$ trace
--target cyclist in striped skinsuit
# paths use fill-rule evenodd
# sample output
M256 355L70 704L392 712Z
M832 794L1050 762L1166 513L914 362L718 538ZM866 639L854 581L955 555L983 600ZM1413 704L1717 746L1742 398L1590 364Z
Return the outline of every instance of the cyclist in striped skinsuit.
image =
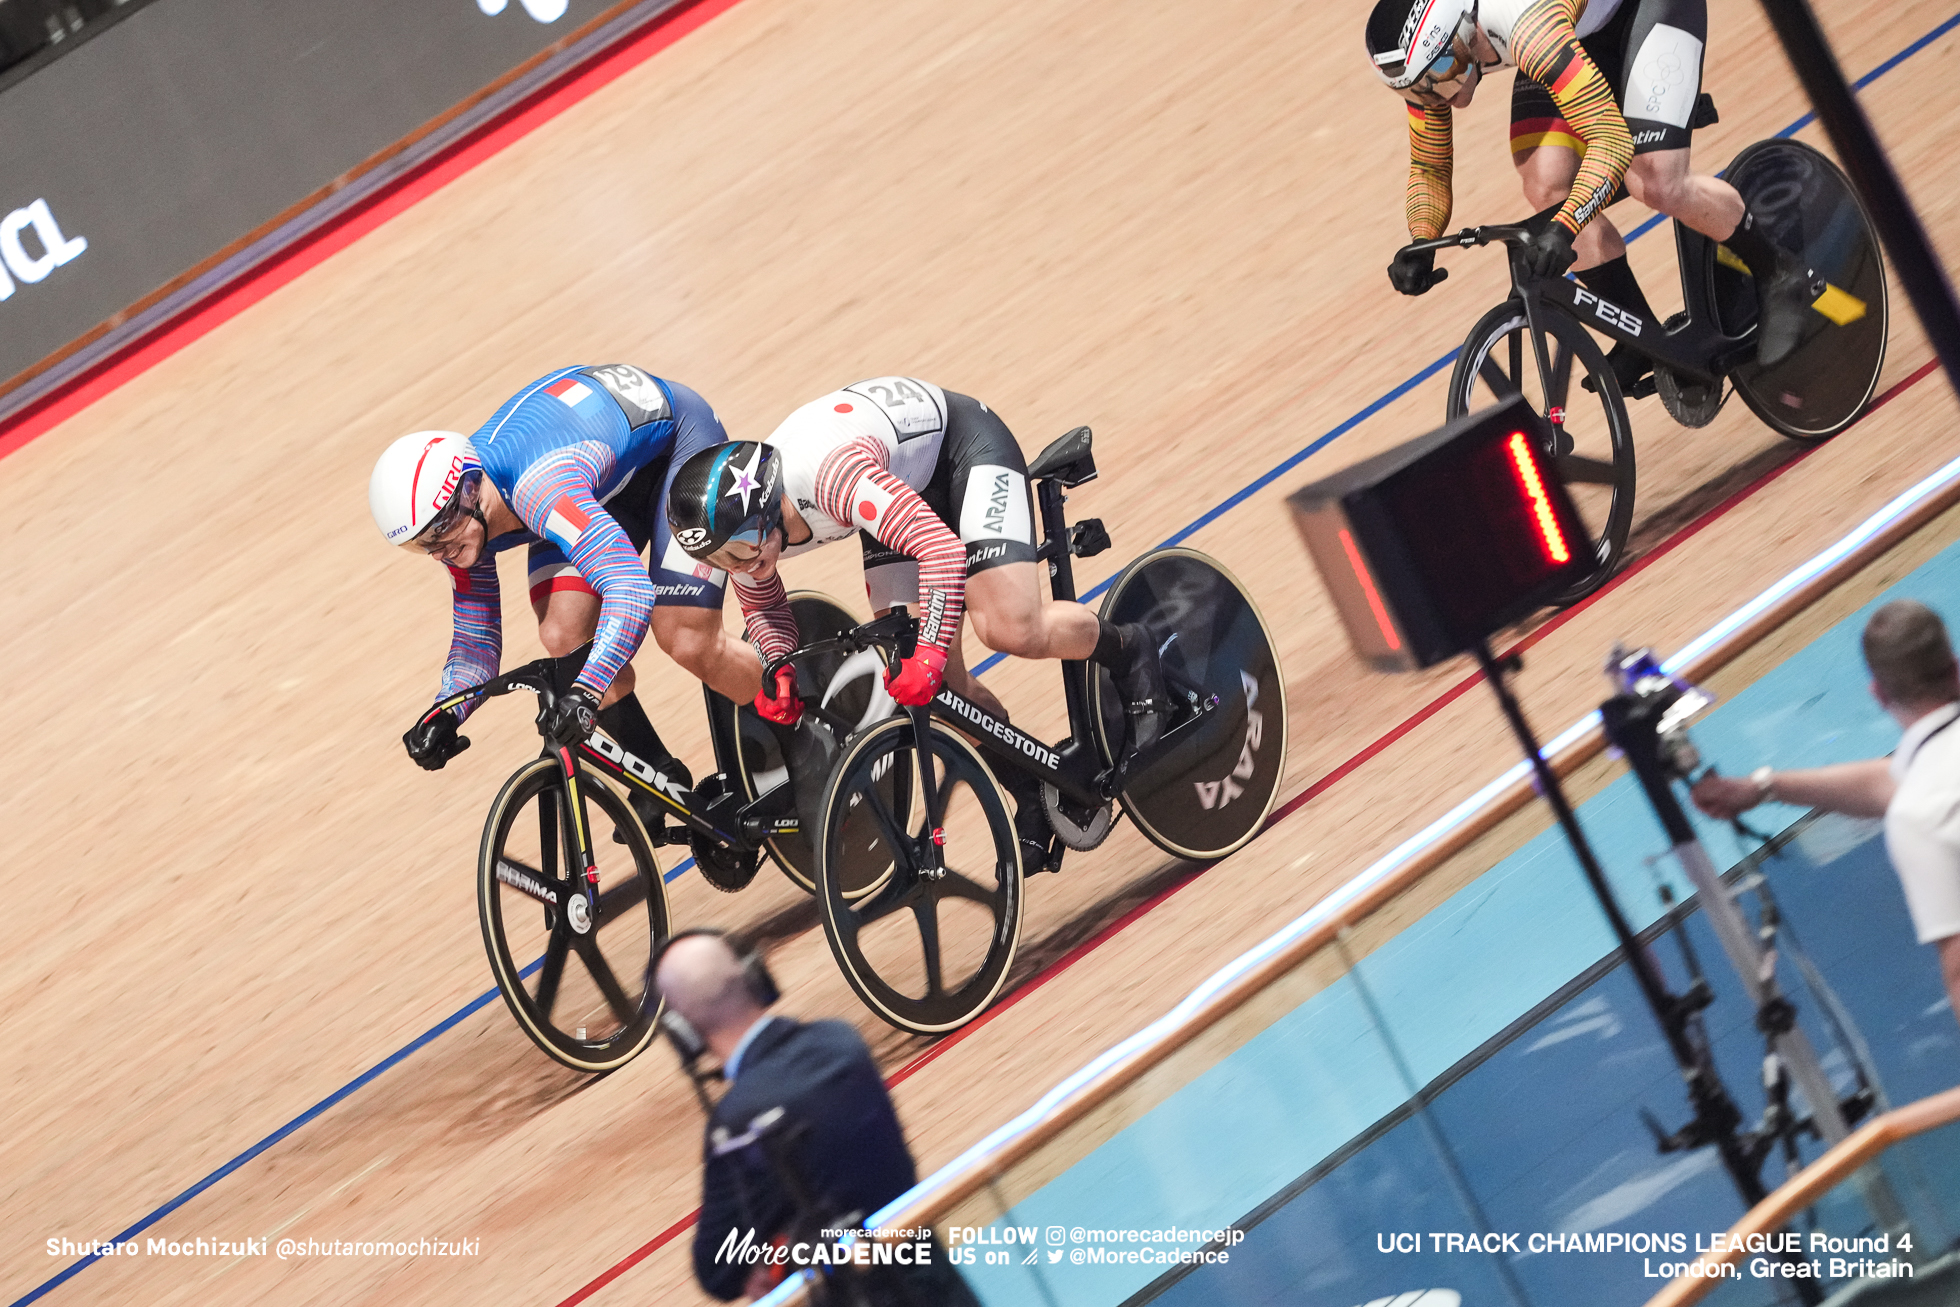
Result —
M1025 459L1006 424L982 402L911 377L880 377L835 391L794 411L764 443L743 442L695 455L677 473L669 504L675 539L693 557L731 574L751 634L771 664L788 654L799 641L777 562L838 540L860 536L870 605L880 614L898 605L914 605L920 624L917 649L886 681L894 701L915 707L930 703L943 684L1004 722L1005 708L966 668L959 634L967 616L983 645L1018 657L1096 660L1111 669L1139 749L1156 739L1167 705L1156 648L1142 624L1112 625L1081 603L1043 601ZM1009 768L1000 777L1015 798L1024 867L1036 869L1060 863L1037 784ZM782 668L756 699L757 711L778 723L793 724L801 714L793 669Z
M665 498L673 473L689 455L727 440L707 401L687 387L619 364L557 369L525 387L468 438L449 432L423 432L400 438L380 457L370 484L371 509L386 538L444 562L453 581L453 635L437 698L496 675L501 657L501 601L496 554L527 545L529 590L542 644L576 678L559 696L545 727L558 744L572 743L601 725L626 749L685 787L688 770L670 755L635 696L632 660L650 628L661 648L699 679L738 700L752 696L761 682L757 653L723 632L720 615L724 577L677 548L666 523ZM436 770L469 743L456 733L467 707L419 724L403 738L411 758Z
M1638 200L1727 246L1753 271L1762 308L1757 358L1766 365L1782 360L1799 342L1814 278L1798 257L1773 243L1728 182L1690 170L1689 148L1706 34L1706 0L1380 0L1369 19L1365 43L1378 74L1407 101L1411 162L1405 200L1407 227L1416 241L1441 235L1450 218L1453 113L1470 105L1486 69L1516 66L1511 113L1511 151L1528 201L1540 211L1525 260L1538 275L1559 275L1576 263L1578 278L1601 297L1649 318L1655 317L1626 261L1624 239L1603 212L1624 187ZM1433 253L1402 253L1389 268L1391 282L1403 294L1421 294L1447 274L1433 269ZM1617 344L1610 356L1623 388L1630 388L1650 367L1642 356Z

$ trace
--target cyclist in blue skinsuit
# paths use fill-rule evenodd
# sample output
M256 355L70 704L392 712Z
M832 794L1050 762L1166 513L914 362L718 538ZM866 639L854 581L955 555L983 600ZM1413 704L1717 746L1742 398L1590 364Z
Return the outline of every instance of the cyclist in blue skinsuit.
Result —
M495 554L527 544L530 597L546 652L563 658L591 645L571 689L559 698L544 726L555 743L572 743L601 725L624 747L685 786L689 775L665 748L634 695L633 659L650 626L660 647L696 677L741 703L761 687L758 654L723 631L720 614L725 575L691 558L673 542L665 518L671 475L692 452L725 442L726 434L707 402L689 388L626 365L560 368L522 389L470 437L435 430L396 440L377 462L370 484L370 509L388 541L431 555L449 567L453 583L454 635L437 698L496 675L501 654L501 601ZM465 712L442 714L403 737L411 759L432 771L469 745L456 731ZM649 562L642 566L638 551L650 545Z

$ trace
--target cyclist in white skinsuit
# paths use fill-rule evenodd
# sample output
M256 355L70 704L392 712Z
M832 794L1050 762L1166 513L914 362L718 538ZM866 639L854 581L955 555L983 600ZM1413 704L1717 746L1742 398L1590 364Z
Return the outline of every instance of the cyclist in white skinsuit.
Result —
M1129 707L1133 734L1141 748L1160 732L1165 701L1154 646L1141 625L1112 626L1080 603L1045 601L1034 541L1025 460L1010 430L983 403L915 378L882 377L837 390L794 411L763 444L740 442L695 454L677 474L668 503L676 541L692 556L730 574L752 635L770 665L787 655L799 640L777 563L852 534L863 538L867 589L874 611L915 604L920 623L918 648L886 681L894 700L916 706L930 702L942 684L1004 721L1005 708L965 667L958 635L967 609L980 641L995 650L1026 658L1094 659L1109 667ZM1051 844L1036 787L1011 771L1002 777L1019 802L1018 824L1027 862L1046 863ZM777 722L793 722L800 713L791 672L785 667L756 700L757 711Z

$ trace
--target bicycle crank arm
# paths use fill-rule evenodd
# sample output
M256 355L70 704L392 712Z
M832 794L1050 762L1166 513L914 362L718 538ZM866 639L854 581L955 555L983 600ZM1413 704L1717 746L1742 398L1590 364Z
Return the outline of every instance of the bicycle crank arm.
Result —
M775 817L751 816L745 813L739 820L738 838L728 840L730 844L745 851L752 851L760 847L766 840L780 836L799 834L801 830L800 819L795 816L781 816Z
M1167 730L1145 750L1126 751L1116 764L1098 777L1097 788L1104 802L1117 797L1131 775L1154 764L1185 742L1191 732L1197 729L1209 714L1217 710L1222 701L1216 694L1192 702L1194 714Z

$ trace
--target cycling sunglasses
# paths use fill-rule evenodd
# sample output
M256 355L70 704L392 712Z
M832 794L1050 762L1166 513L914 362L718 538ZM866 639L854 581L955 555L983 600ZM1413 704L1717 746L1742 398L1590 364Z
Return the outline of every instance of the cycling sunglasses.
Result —
M723 571L734 571L744 564L752 562L762 555L764 536L760 523L733 533L722 545L701 560Z
M1462 91L1479 67L1464 38L1460 35L1453 39L1450 47L1433 60L1410 86L1401 88L1399 93L1410 102L1427 108L1444 107Z
M426 528L404 543L404 547L427 554L436 554L453 543L449 538L470 514L476 498L469 487L459 488L445 507L439 511Z

